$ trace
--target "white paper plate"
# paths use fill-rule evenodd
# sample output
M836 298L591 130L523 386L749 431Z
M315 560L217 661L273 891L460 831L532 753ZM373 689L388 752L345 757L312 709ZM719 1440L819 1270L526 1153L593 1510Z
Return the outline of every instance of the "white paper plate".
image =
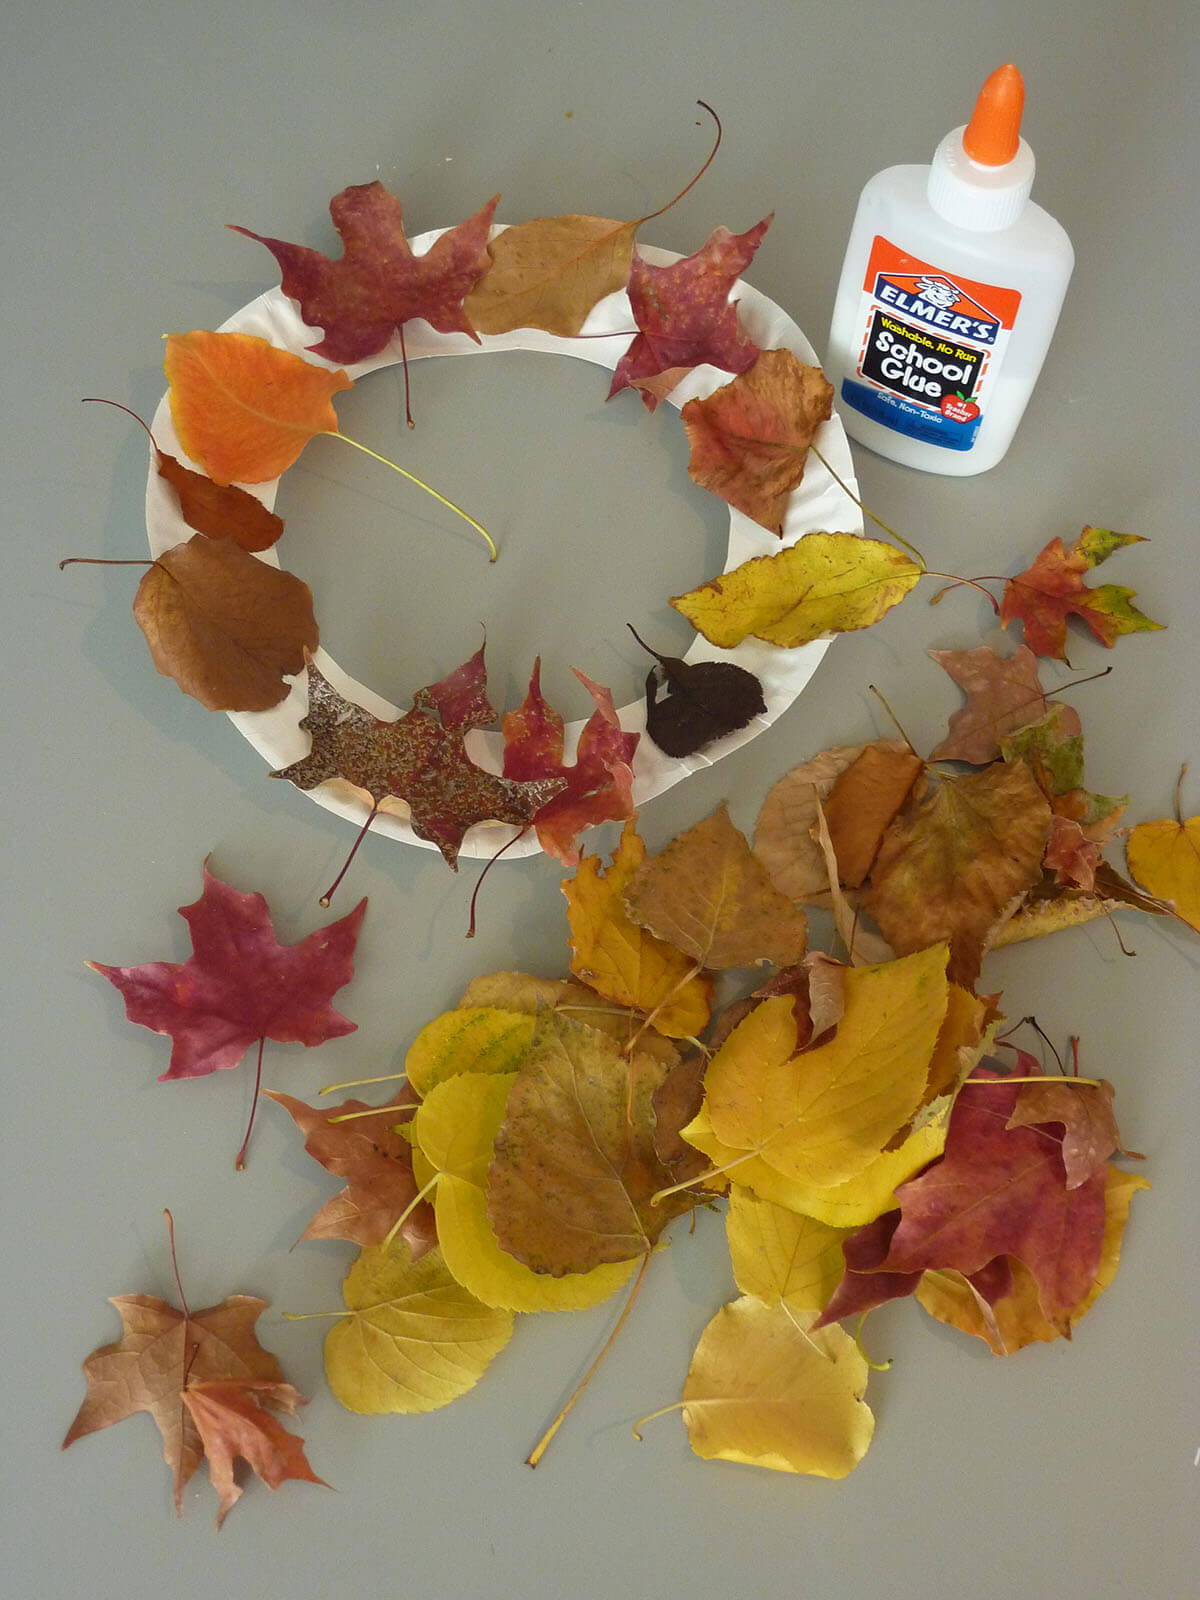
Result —
M761 681L767 710L747 726L686 759L666 757L645 735L645 703L640 699L619 709L621 728L642 733L635 757L633 798L636 807L740 747L771 725L806 687L830 642L824 639L789 651L749 638L732 651L718 650L697 634L685 660L731 660L753 672ZM629 344L632 315L625 291L606 297L593 308L582 331L594 337L572 340L529 329L482 338L480 345L462 334L440 334L419 318L404 324L408 360L438 356L482 356L494 351L527 350L585 360L612 371ZM775 553L815 530L862 531L861 513L814 456L787 507L782 541L731 507L725 571L756 556ZM311 739L298 725L307 708L305 676L299 676L286 699L269 711L229 713L231 721L273 769L285 767L307 755ZM304 324L294 303L275 287L233 314L219 330L256 335L311 362L335 369L308 350L322 338L322 330ZM746 334L763 348L789 348L800 360L814 365L818 359L803 332L777 305L741 281L733 293ZM181 516L176 495L157 474L152 454L145 505L151 555L156 556L193 535ZM387 721L403 710L349 676L322 646L314 656L318 668L342 695ZM817 446L847 484L856 488L852 460L841 423L836 416L818 430ZM307 792L314 801L361 827L369 808L336 780ZM729 381L730 374L706 364L695 369L671 393L668 403L679 409L692 397L705 397ZM468 830L460 854L488 858L519 831L507 825L485 822ZM496 773L502 769L503 744L500 732L474 730L467 735L467 750L476 763ZM164 394L151 426L159 447L186 462ZM434 849L433 843L417 838L406 818L380 811L371 832ZM398 336L380 354L345 369L352 380L401 360ZM532 831L512 844L502 861L535 854L540 850ZM676 253L639 245L639 254L653 265L668 265L682 258ZM243 486L272 508L280 480ZM567 724L565 760L572 761L583 719ZM444 230L433 230L410 241L415 254L424 254ZM279 567L275 548L259 558ZM698 572L696 583L715 575Z

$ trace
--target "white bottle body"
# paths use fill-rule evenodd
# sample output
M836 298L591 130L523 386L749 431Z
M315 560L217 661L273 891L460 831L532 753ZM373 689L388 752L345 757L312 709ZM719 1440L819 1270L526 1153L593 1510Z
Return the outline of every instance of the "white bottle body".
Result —
M832 321L826 369L847 434L885 457L924 471L969 476L993 467L1007 451L1038 377L1054 331L1074 263L1074 252L1063 228L1036 204L1027 203L1014 223L994 231L968 229L946 220L928 203L929 166L891 167L873 177L863 190L849 240ZM961 293L953 307L944 303L954 288Z

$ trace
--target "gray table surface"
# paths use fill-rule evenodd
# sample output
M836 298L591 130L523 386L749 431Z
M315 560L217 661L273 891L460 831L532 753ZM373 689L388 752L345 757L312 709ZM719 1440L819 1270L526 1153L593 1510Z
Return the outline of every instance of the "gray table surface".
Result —
M858 188L880 166L925 159L994 65L1014 58L1025 70L1038 199L1072 234L1079 267L1040 386L1009 457L981 479L926 477L856 451L863 497L943 568L1013 573L1051 539L1096 522L1150 538L1108 568L1169 631L1123 640L1112 654L1075 635L1074 668L1113 674L1079 692L1092 788L1131 793L1131 820L1168 814L1180 761L1200 764L1195 339L1197 21L1190 5L1015 0L987 9L948 4L471 0L440 6L215 1L159 7L24 0L5 19L0 126L4 181L4 637L5 1409L3 1587L23 1600L244 1594L304 1600L404 1592L428 1597L777 1594L1180 1596L1196 1581L1197 939L1122 916L1128 958L1103 924L993 956L986 975L1012 1017L1034 1012L1056 1041L1078 1032L1087 1069L1114 1080L1126 1140L1146 1153L1154 1190L1137 1203L1117 1281L1073 1341L999 1360L905 1304L878 1314L870 1342L896 1364L870 1386L878 1433L864 1465L841 1485L698 1461L674 1417L633 1442L630 1421L677 1396L696 1337L732 1287L719 1219L707 1216L661 1258L622 1339L536 1475L521 1459L604 1336L613 1311L528 1319L471 1397L426 1418L353 1418L323 1382L320 1324L284 1323L279 1310L335 1307L350 1246L288 1247L330 1187L275 1107L264 1108L246 1174L230 1164L251 1091L248 1069L189 1085L157 1085L166 1042L133 1026L84 960L184 959L189 945L174 908L195 898L204 856L227 881L266 892L286 940L324 920L315 903L353 835L265 769L233 729L156 675L128 611L133 579L122 570L56 572L58 556L141 554L145 442L124 418L77 402L102 393L149 415L161 393L160 334L219 322L274 280L269 259L226 221L330 249L329 195L378 176L402 197L413 232L459 220L499 188L506 220L575 209L628 217L658 206L698 164L697 96L722 112L727 140L704 183L646 231L648 242L690 252L718 222L743 230L773 208L776 220L749 276L822 346ZM572 659L632 698L641 670L623 621L684 639L662 598L716 568L725 516L687 483L683 434L669 410L648 419L631 396L605 408L592 367L525 356L419 370L420 431L397 445L508 542L499 567L398 481L319 441L285 482L292 565L312 582L333 654L395 700L470 654L486 621L496 697L514 705L536 649L561 699ZM192 1305L240 1290L270 1299L260 1332L311 1401L301 1422L315 1468L337 1491L251 1486L218 1539L207 1478L196 1477L177 1524L153 1426L143 1417L58 1452L83 1390L81 1358L117 1334L109 1294L172 1291L161 1214L172 1207ZM359 1031L318 1051L270 1049L267 1082L306 1097L326 1081L389 1070L419 1026L482 970L561 970L565 930L557 867L541 857L498 868L485 888L479 937L462 938L475 862L453 877L434 854L375 839L362 850L347 896L371 896L355 980L342 997ZM873 630L835 643L807 694L764 736L647 807L642 823L652 849L727 798L745 828L775 778L816 750L889 731L868 684L880 684L917 746L930 748L959 699L924 650L1005 641L979 597L963 591L932 609L919 595ZM346 399L346 431L396 441L399 385L386 375Z

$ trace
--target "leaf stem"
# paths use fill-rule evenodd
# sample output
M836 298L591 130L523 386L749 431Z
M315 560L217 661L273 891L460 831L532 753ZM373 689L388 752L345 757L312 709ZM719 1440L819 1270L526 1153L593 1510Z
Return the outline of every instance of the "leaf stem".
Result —
M346 1089L405 1079L407 1075L403 1073L391 1073L376 1077L372 1077L332 1084L322 1087L318 1092L320 1096Z
M686 986L704 970L702 962L696 961L676 982L648 1013L623 1047L621 1053L628 1060L636 1043L653 1025L655 1019Z
M355 856L367 833L379 811L380 799L374 799L372 808L361 828L340 871L331 886L319 899L319 905L323 908L328 908L334 894L346 875Z
M553 1438L584 1391L620 1333L638 1297L644 1281L652 1253L649 1247L643 1255L642 1262L624 1307L607 1340L549 1427L527 1457L526 1464L536 1469Z
M854 1342L859 1354L869 1369L878 1372L888 1371L893 1366L893 1359L889 1358L881 1362L873 1360L866 1352L862 1339L862 1329L870 1310L863 1312L858 1321L854 1336Z
M380 1250L388 1250L397 1234L404 1223L430 1191L436 1186L441 1174L437 1173L420 1189L398 1217L379 1246Z
M151 558L131 558L119 559L84 557L71 557L60 560L58 564L60 572L67 566L73 564L92 564L110 566L126 566L133 565L150 567L157 563Z
M1101 1081L1077 1076L1049 1077L1043 1074L1031 1076L1008 1076L992 1078L967 1078L961 1087L978 1086L1007 1086L1013 1084L1064 1084L1068 1086L1079 1086L1102 1087Z
M164 1208L163 1214L167 1223L169 1247L172 1267L178 1294L185 1318L190 1322L190 1313L182 1285L177 1262L173 1216L169 1208Z
M340 440L395 471L461 517L483 537L491 552L490 561L495 562L498 558L498 550L492 538L485 528L464 510L414 474L366 446L336 430L322 430L325 436Z
M836 471L815 445L810 444L809 448L851 500L858 505L862 513L910 553L918 563L923 572L928 571L925 559L917 549L867 507Z
M639 219L639 226L662 215L673 207L699 182L711 165L720 147L723 131L719 116L713 108L702 100L698 99L696 103L709 113L716 125L716 138L709 156L701 168L684 188L661 208Z
M670 1195L690 1189L715 1177L721 1176L760 1153L760 1150L751 1150L744 1153L733 1160L721 1166L715 1166L693 1178L656 1191L651 1197L651 1204L656 1205Z
M635 1439L639 1442L643 1442L643 1435L639 1430L647 1423L682 1408L688 1403L682 1399L660 1408L637 1419L632 1426L632 1431Z
M259 1038L256 1071L251 1110L244 1139L235 1159L235 1170L240 1171L244 1170L246 1154L253 1127L260 1096L265 1036Z

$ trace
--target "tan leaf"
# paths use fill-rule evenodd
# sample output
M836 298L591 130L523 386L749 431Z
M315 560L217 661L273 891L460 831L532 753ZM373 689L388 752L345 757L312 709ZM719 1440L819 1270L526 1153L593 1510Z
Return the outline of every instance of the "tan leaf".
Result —
M304 1454L303 1441L283 1428L265 1407L271 1407L295 1416L303 1398L291 1385L260 1380L207 1381L187 1384L181 1395L200 1437L209 1466L210 1478L220 1497L217 1528L244 1491L234 1480L234 1459L243 1459L266 1486L274 1490L287 1480L301 1480L328 1487L312 1470Z
M527 326L563 336L577 335L594 305L604 296L623 289L628 281L633 243L640 220L625 223L576 213L550 218L539 218L507 228L487 245L491 266L465 299L465 310L472 325L481 333L492 335Z
M642 864L625 887L625 904L634 920L663 940L690 955L697 966L720 969L766 962L785 967L799 960L806 948L807 926L803 913L772 887L767 873L729 818L724 803L710 817L675 838L661 853Z
M930 760L959 760L982 766L999 757L1001 737L1042 718L1051 704L1040 685L1037 656L1023 644L1008 658L1001 657L985 645L963 651L929 650L929 654L967 694L967 704L951 715L946 738L931 752ZM1063 731L1077 736L1081 730L1077 712L1064 704L1061 708Z
M841 884L854 889L867 878L886 829L903 806L924 765L910 748L896 749L876 743L866 746L861 755L837 777L823 808L833 850L837 859Z

